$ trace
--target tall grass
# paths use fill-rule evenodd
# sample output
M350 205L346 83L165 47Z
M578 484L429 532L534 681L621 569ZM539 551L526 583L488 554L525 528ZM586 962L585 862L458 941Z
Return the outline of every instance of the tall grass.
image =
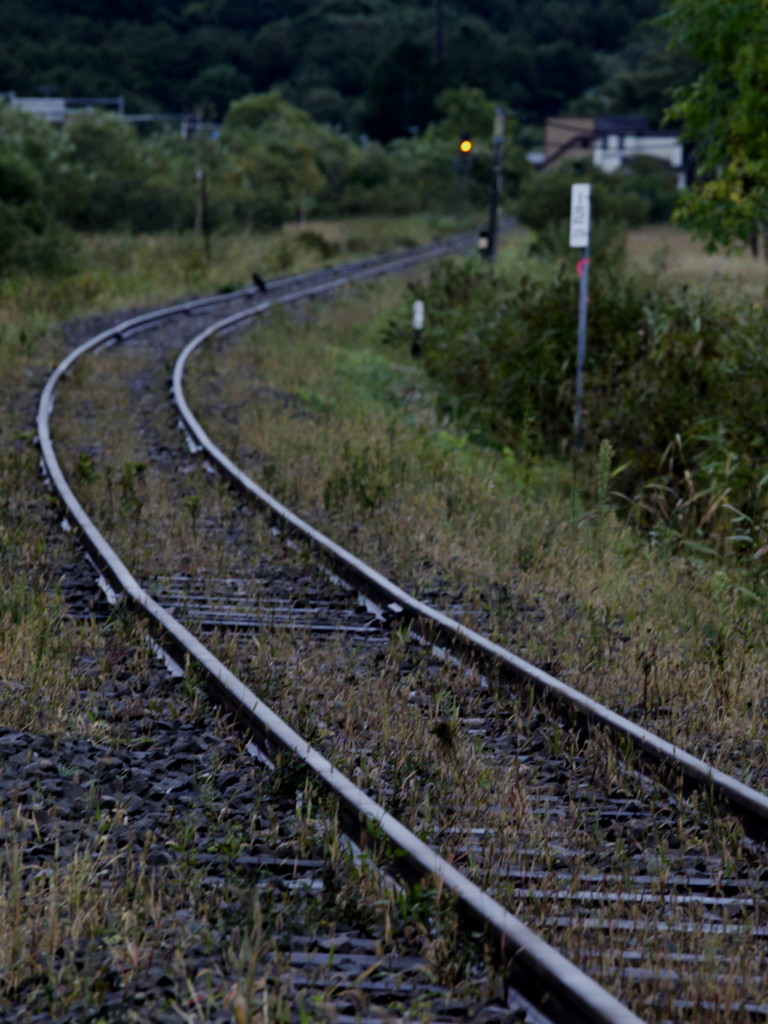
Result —
M768 784L763 754L768 738L765 613L737 560L715 560L681 544L673 529L640 532L622 512L622 455L610 434L587 456L583 478L555 449L541 454L542 431L531 404L515 412L515 436L487 446L426 369L436 306L429 304L424 360L410 359L409 307L424 278L417 273L406 288L394 280L356 289L341 302L314 307L311 324L301 314L276 314L239 342L231 339L193 363L193 406L207 415L212 434L274 492L299 506L308 518L409 587L606 702L759 786ZM0 704L6 724L50 733L69 732L109 741L111 724L88 714L89 690L114 669L115 645L128 646L132 637L64 623L54 575L42 568L54 544L59 564L75 556L67 541L59 541L55 516L38 478L31 430L38 387L69 342L55 325L60 318L179 297L176 293L247 284L251 269L342 257L367 241L379 248L381 225L354 225L345 242L329 224L273 235L260 250L252 238L231 239L230 261L215 247L212 267L200 267L194 239L91 239L96 264L64 286L19 281L5 290L0 485ZM322 746L334 731L348 731L348 761L363 783L394 801L417 827L435 825L437 795L449 790L487 826L483 769L471 780L461 758L474 764L477 752L455 722L480 691L472 679L425 661L412 666L413 691L424 695L423 716L410 707L402 673L410 648L406 634L394 641L379 669L379 702L355 678L347 652L331 645L322 669L268 635L245 652L264 695L298 717ZM25 853L17 847L11 853L0 912L11 940L14 981L50 987L59 1009L88 994L89 977L65 957L51 963L39 984L40 964L24 951L59 951L60 937L87 926L110 966L130 981L150 959L175 972L166 952L188 944L177 890L160 894L148 884L124 885L122 863L94 885L94 871L113 866L85 855L38 878L25 904L12 872ZM100 398L92 415L103 419L103 452L80 458L78 428L69 431L78 490L148 573L166 569L167 548L148 555L150 511L162 513L169 497L160 484L149 486L139 450L117 448L107 429L118 407ZM263 922L258 907L226 946L231 1008L237 1020L262 1013L265 972L255 972L276 917ZM225 488L189 475L184 510L166 531L166 542L181 540L192 569L215 569L225 554L207 541L200 525L203 514L228 522L235 513ZM399 898L377 888L371 871L361 904L348 886L334 895L360 921L375 902L390 929L401 920L423 938L430 894ZM494 796L498 851L522 829L546 849L545 827L531 823L524 785L512 764ZM221 927L208 889L190 873L184 895L210 934ZM596 774L615 785L621 770L598 742L587 750ZM107 376L111 367L94 366L62 394L60 412L79 404L78 388ZM523 267L519 252L498 262L541 289L552 269ZM306 795L297 834L310 850L320 834ZM205 992L201 981L196 1013L224 1011L225 990ZM430 225L391 226L393 243L430 234ZM450 932L435 943L435 958L449 967L457 936ZM276 987L270 1017L287 1016L289 994ZM244 905L246 896L235 878L221 897ZM458 292L475 273L464 265L451 278ZM296 686L286 691L280 664L295 669ZM170 839L180 850L188 840L181 823ZM329 838L340 872L354 873ZM401 739L406 734L417 742L410 757ZM110 975L93 970L94 990ZM485 325L472 325L478 346ZM237 551L241 573L246 547ZM327 908L309 911L315 921Z
M768 780L760 759L751 757L765 740L765 720L752 712L765 698L765 614L749 572L734 561L715 560L627 517L621 486L622 452L609 436L587 460L577 479L569 460L536 452L537 425L520 418L530 439L524 444L481 446L449 405L423 362L410 359L408 309L417 281L408 286L408 301L395 301L400 286L390 281L322 310L309 327L289 314L274 318L246 340L217 350L217 401L225 401L237 413L227 425L212 407L210 427L215 439L239 456L266 486L359 554L423 595L451 591L470 625L477 624L536 663L560 673L590 693L760 785ZM201 357L192 402L204 409L212 398L205 356ZM460 289L474 273L466 269L449 271Z
M96 235L83 238L84 263L79 271L60 277L34 277L23 273L0 280L0 504L0 673L6 684L0 688L8 723L31 728L61 728L76 721L64 695L78 645L97 643L97 636L75 638L69 628L61 630L62 643L51 644L32 679L30 653L41 637L58 635L62 607L55 593L56 581L46 567L48 538L57 528L55 511L41 483L33 440L37 398L46 377L71 345L75 329L62 326L76 317L94 317L189 296L250 285L253 271L266 277L425 240L453 228L450 222L411 217L402 219L353 218L342 222L314 222L256 236L248 233L214 236L210 265L205 261L202 240L196 235ZM121 514L133 482L133 501L137 499L138 478L124 475L139 457L113 452L115 513ZM19 703L16 687L33 687L34 699ZM79 463L80 485L86 484L87 463ZM74 556L72 549L61 555L62 562ZM93 331L100 329L100 319L90 321Z
M646 271L662 272L668 281L691 287L704 285L724 294L733 287L755 299L763 299L768 282L768 267L762 253L755 254L747 248L739 246L730 251L707 252L703 244L685 232L670 225L650 225L632 230L626 238L626 253L629 263Z
M768 547L768 469L762 441L768 429L763 398L768 381L768 340L762 306L732 283L722 289L671 282L657 270L652 274L597 264L591 276L584 418L587 446L595 453L603 440L611 443L622 472L616 482L637 525L719 561L749 558L759 576ZM441 412L456 421L473 440L527 458L530 450L565 455L571 446L577 303L575 262L531 260L498 274L448 263L434 271L428 283L415 289L429 309L429 329L424 348L424 365L438 387ZM390 344L404 348L409 341L403 308L385 336Z

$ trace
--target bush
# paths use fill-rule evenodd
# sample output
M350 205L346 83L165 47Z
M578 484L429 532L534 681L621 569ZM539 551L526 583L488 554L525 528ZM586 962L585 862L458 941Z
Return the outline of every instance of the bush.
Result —
M637 156L628 159L619 175L619 192L639 197L647 204L647 220L651 222L669 222L678 199L677 174L666 162L652 157L644 156Z
M573 183L579 181L592 183L592 228L591 247L593 255L615 260L617 250L621 249L626 228L644 223L669 220L677 199L676 177L674 171L661 161L645 157L635 157L628 161L622 170L612 175L602 173L590 165L571 164L529 176L522 182L519 199L519 219L538 233L532 249L533 253L566 256L568 252L568 225L570 214L570 190Z
M0 276L9 276L16 273L60 273L75 269L78 247L74 236L46 212L41 203L31 201L21 204L13 204L0 200Z
M654 279L625 276L615 265L595 265L591 274L585 400L586 446L596 451L602 438L610 440L619 462L628 464L621 483L646 526L662 521L674 535L721 552L737 548L768 559L768 460L765 455L768 418L764 398L768 385L768 333L761 310L737 295L717 301L710 293L666 286ZM451 415L479 442L529 452L533 437L542 452L565 453L572 435L578 287L573 259L511 278L496 277L486 268L443 263L418 293L428 308L428 329L423 340L423 364L440 386L440 415ZM391 328L388 337L409 345L408 331Z
M570 186L576 182L588 182L592 184L592 216L596 224L603 221L630 226L641 224L647 220L649 212L649 202L639 194L626 189L624 180L619 176L607 175L588 165L571 164L552 170L547 170L528 177L521 185L519 203L519 217L521 222L539 232L552 224L565 224L570 216Z

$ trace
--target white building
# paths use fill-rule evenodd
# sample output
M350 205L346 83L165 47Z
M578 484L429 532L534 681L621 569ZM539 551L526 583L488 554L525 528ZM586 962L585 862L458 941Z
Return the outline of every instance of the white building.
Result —
M641 156L654 158L666 163L676 171L678 188L686 185L685 153L683 144L675 134L649 130L646 120L640 117L602 116L593 118L569 117L548 118L545 124L545 142L543 158L538 164L542 168L558 165L567 160L583 160L587 157L597 167L607 173L616 172L629 158Z
M31 97L17 96L13 91L5 94L0 94L0 98L13 108L18 109L43 118L52 123L61 124L72 113L77 110L100 108L112 109L123 116L125 105L123 97L98 98L69 98L48 96L44 97Z

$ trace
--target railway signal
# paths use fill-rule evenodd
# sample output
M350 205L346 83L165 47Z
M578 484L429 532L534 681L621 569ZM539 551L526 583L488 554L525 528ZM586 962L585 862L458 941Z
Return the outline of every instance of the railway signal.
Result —
M484 244L479 244L479 250L483 256L490 260L495 258L497 242L499 207L501 191L501 182L505 129L505 112L503 106L497 106L495 110L492 141L493 149L493 158L489 218L487 231L481 232L481 240Z
M471 137L467 134L463 134L460 139L457 153L454 162L458 180L459 190L462 195L466 192L467 176L472 167L472 163L473 143Z

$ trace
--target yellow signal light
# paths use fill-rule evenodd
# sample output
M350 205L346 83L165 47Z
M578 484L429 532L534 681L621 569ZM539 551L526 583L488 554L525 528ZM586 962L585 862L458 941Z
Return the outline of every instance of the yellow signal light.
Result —
M474 146L470 138L465 137L461 139L459 147L461 153L466 154L470 154Z

